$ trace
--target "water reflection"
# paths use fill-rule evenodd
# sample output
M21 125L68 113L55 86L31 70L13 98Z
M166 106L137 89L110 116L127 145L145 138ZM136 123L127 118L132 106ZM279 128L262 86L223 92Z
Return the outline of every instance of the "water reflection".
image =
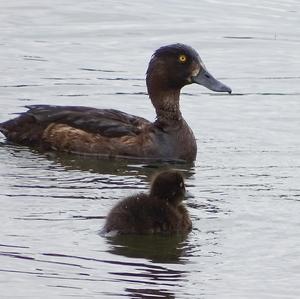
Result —
M0 147L8 154L15 158L23 159L27 157L31 160L33 155L35 160L37 159L51 162L51 168L56 164L58 168L62 167L66 170L74 170L87 171L91 173L96 173L123 176L127 176L138 175L147 179L151 178L152 174L160 170L172 168L183 172L185 177L188 178L194 175L195 171L193 163L184 163L168 161L164 162L158 161L148 161L125 159L110 159L102 157L98 157L79 155L60 152L46 152L33 148L29 148L25 146L15 145L4 140L0 143ZM34 163L30 163L31 167L35 165Z
M143 261L139 262L133 261L127 261L111 259L101 259L90 257L53 253L42 253L43 258L40 261L47 263L55 263L78 268L80 266L80 271L67 276L56 273L55 275L59 276L66 282L75 279L77 282L82 281L101 281L98 270L101 269L101 271L108 266L107 272L109 276L105 278L106 282L111 281L118 282L121 286L125 286L123 292L117 293L113 290L103 292L108 295L118 297L122 294L123 297L125 292L131 298L175 298L173 291L181 287L187 280L186 276L189 272L170 268L172 267L170 266L157 265ZM48 273L47 275L43 275L43 277L50 277ZM49 262L48 258L52 258ZM61 259L64 261L59 261Z
M172 236L160 235L119 235L112 238L108 238L108 243L110 246L108 250L110 253L123 256L137 258L144 258L153 262L162 263L177 263L182 262L181 256L184 254L185 244L187 237L186 235L176 235Z
M170 168L174 168L180 170L184 172L186 177L191 177L194 173L194 165L190 163L175 163L170 161L166 162L147 161L143 161L123 159L109 159L96 157L75 155L66 153L49 152L44 154L44 156L53 161L63 166L68 169L88 171L93 172L105 174L126 175L130 174L131 175L135 173L140 175L144 175L148 177L155 171Z
M148 289L141 289L143 288L136 289L130 288L126 288L125 291L129 293L130 298L154 298L152 299L159 298L171 299L175 298L175 295L167 290Z
M121 281L126 283L131 282L140 284L138 288L126 288L125 291L129 293L130 298L175 298L175 294L168 290L180 286L185 279L185 271L176 270L161 265L166 263L173 264L184 263L184 259L187 235L177 235L173 236L159 235L120 235L113 238L108 238L107 241L109 246L107 251L115 255L132 258L142 258L151 261L151 264L142 264L138 266L134 263L132 264L133 270L124 272L120 271L109 272L112 274L118 276ZM141 284L148 286L146 287L141 287ZM153 264L158 262L160 265Z

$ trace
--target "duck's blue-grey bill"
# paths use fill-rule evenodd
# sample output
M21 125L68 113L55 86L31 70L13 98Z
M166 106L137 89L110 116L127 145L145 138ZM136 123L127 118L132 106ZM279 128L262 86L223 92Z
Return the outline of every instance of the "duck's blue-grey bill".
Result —
M196 76L192 77L193 84L194 83L196 83L202 85L211 90L218 92L227 92L231 94L232 90L227 86L216 79L205 69L202 69Z

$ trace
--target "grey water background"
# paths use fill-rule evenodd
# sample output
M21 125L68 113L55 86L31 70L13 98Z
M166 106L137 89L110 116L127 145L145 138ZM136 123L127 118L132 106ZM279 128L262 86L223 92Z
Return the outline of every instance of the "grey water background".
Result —
M115 108L154 120L154 111L147 96L144 79L148 61L154 50L162 45L175 42L187 43L198 50L209 71L234 89L232 95L216 94L196 85L183 88L181 108L185 118L195 133L198 145L198 155L194 166L173 165L185 174L189 196L187 203L194 229L187 237L128 237L111 239L98 235L109 209L122 197L147 189L151 175L167 165L157 164L147 165L131 161L111 161L87 159L73 156L43 154L31 149L6 143L4 137L0 137L0 298L300 298L300 292L300 137L300 5L298 0L192 1L69 1L1 0L0 5L0 49L1 71L0 94L0 122L13 117L13 113L25 111L24 104L86 105L101 108Z

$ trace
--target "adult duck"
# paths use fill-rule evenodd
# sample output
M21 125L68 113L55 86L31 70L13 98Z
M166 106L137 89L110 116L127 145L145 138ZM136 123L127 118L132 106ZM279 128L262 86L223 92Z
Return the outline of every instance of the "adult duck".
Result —
M146 82L149 96L156 111L156 120L151 122L143 118L112 109L100 109L78 106L64 106L36 105L26 106L29 110L12 119L0 124L0 131L6 136L7 140L20 144L38 146L46 149L81 154L112 157L139 158L144 159L194 161L196 157L197 147L193 132L183 118L179 108L180 90L186 85L194 83L202 85L213 91L231 93L231 89L214 78L207 70L197 52L192 48L183 44L173 44L162 47L155 51L150 61L146 76Z

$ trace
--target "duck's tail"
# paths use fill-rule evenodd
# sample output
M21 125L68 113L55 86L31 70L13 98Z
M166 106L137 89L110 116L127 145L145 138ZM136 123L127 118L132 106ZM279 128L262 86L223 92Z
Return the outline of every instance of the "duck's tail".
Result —
M20 144L33 145L38 143L41 139L44 127L37 123L35 119L30 115L26 113L22 113L17 117L2 123L0 123L0 131L7 139L9 141L15 142Z
M8 137L8 135L10 131L9 127L10 128L12 124L12 121L15 120L14 118L13 120L9 120L5 122L1 123L0 124L0 131L4 136Z
M2 122L1 124L0 122L0 131L5 137L7 133L7 130Z

